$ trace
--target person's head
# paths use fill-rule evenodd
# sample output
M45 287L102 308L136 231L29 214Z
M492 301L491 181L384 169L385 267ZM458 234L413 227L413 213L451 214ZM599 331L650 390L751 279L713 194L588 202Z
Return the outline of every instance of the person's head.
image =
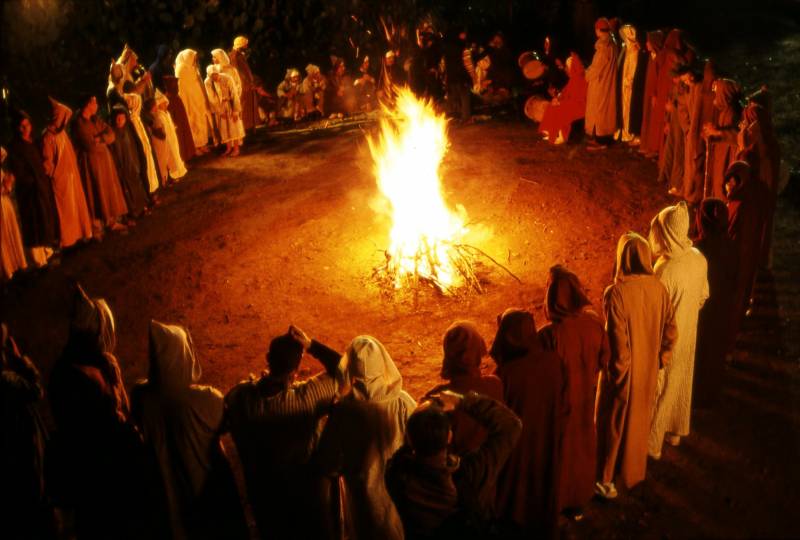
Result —
M611 31L611 25L608 19L603 17L596 20L594 28L595 30L596 37L600 38L609 36Z
M313 64L308 64L305 69L308 77L313 81L317 81L321 79L321 73L320 69L317 65Z
M111 112L111 116L113 120L113 123L116 128L121 129L126 125L128 117L127 111L120 107L114 107Z
M72 310L70 320L70 343L72 347L76 347L87 353L95 353L100 354L113 353L116 345L116 327L113 313L105 300L101 298L91 298L78 283L74 292Z
M728 198L731 198L751 180L751 169L748 163L744 161L736 161L729 166L724 175L725 188Z
M289 68L286 73L285 80L291 83L296 84L300 82L301 78L300 73L297 69L293 68Z
M208 65L206 70L208 78L215 82L219 81L220 67L216 64Z
M394 64L396 60L396 56L395 52L390 50L386 52L384 56L385 60L385 65L390 66L394 65Z
M354 338L344 353L339 367L340 381L340 388L345 389L351 399L368 401L381 402L393 399L399 396L402 390L402 377L394 362L383 344L372 336L364 335Z
M618 240L614 274L615 283L625 279L629 276L636 275L653 275L652 260L652 253L648 241L637 233L633 232L629 232L622 235Z
M443 347L443 359L441 375L444 379L451 379L455 376L463 375L480 376L480 362L487 352L486 344L474 323L467 321L455 321L447 330L443 337L442 343Z
M415 410L407 420L406 428L407 440L415 455L421 458L429 458L446 453L452 435L449 417L438 403L431 401L424 401Z
M690 219L688 207L685 201L680 201L677 205L665 207L652 219L648 239L652 253L656 256L674 257L691 247L692 243L689 237Z
M663 48L664 40L664 33L659 30L647 32L646 39L646 45L647 51L652 54L656 54Z
M199 381L202 374L202 369L196 357L195 349L192 338L187 329L177 325L169 325L151 319L149 333L149 358L150 362L148 378L150 382L162 389L168 389L179 390L184 389Z
M701 202L696 215L696 222L699 239L711 237L727 237L729 216L727 206L723 200L716 198L706 198Z
M533 315L529 312L521 309L509 308L497 319L498 329L491 347L489 354L499 366L515 359L525 356L535 345L537 333Z
M30 140L32 135L33 128L30 116L24 111L17 111L15 118L14 125L16 133L24 140Z
M97 97L93 96L86 96L80 100L81 108L81 113L86 116L92 116L96 114L98 109Z
M270 343L266 358L270 377L278 379L291 379L296 372L303 354L303 345L289 334L283 334L273 339Z
M549 271L545 296L545 317L552 322L557 322L577 313L591 305L585 290L578 277L561 265L554 265Z
M235 38L233 44L233 48L236 50L245 50L248 48L249 42L248 38L244 36L240 35Z
M714 95L714 106L719 110L723 111L727 109L736 108L741 94L741 88L738 83L730 79L721 78L716 80L712 86L712 91Z

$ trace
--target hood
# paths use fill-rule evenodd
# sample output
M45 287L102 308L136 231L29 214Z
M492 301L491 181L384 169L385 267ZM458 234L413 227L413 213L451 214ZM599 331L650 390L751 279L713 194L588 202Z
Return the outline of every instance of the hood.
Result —
M73 112L70 108L50 97L48 97L52 109L50 121L50 126L57 132L64 130L72 116Z
M149 355L150 359L149 374L149 382L162 388L186 389L201 378L202 371L196 358L193 344L190 334L181 326L164 324L151 319L149 334Z
M533 315L527 311L521 309L509 308L498 319L498 328L489 354L499 366L507 362L526 355L536 344L537 333Z
M629 25L623 25L620 30L619 33L622 39L627 46L632 48L638 44L637 35L637 31L633 26Z
M633 232L628 232L620 237L617 246L617 251L615 265L615 282L624 281L627 277L635 275L653 275L652 260L652 254L648 242L641 236Z
M101 353L113 353L116 345L115 320L112 312L106 301L101 298L90 298L79 284L75 293L72 319L70 323L70 333L91 337L92 345L97 347L97 351Z
M355 338L348 347L339 366L340 376L344 379L342 387L351 386L351 395L356 399L371 401L385 401L398 397L402 389L402 377L396 366L385 347L376 339L370 336L363 335Z
M715 88L714 105L720 110L722 110L734 107L738 102L741 95L741 88L734 80L722 78L715 81Z
M591 304L579 279L576 275L559 264L550 268L545 300L545 317L552 322L558 322L569 316L579 313L587 306Z
M567 64L567 72L570 79L574 79L578 81L585 79L585 69L583 64L578 55L574 53L571 53L566 62Z
M230 65L230 60L226 52L222 49L213 49L211 53L213 60L223 68L224 68Z
M696 222L699 239L712 238L719 237L727 235L729 218L727 206L722 199L714 198L707 198L702 201L696 215Z
M752 181L752 172L748 163L744 161L736 161L729 166L724 175L724 183L728 183L730 179L734 179L736 184L728 194L728 200L739 200L743 199L747 192L749 185Z
M194 77L197 71L196 63L197 57L197 52L191 49L184 49L176 56L175 63L175 74L177 78Z
M456 321L448 329L443 338L443 359L441 375L444 379L450 379L455 376L466 375L480 377L480 362L487 353L486 343L476 327L472 322L464 321Z
M648 32L646 37L647 41L657 53L663 49L665 37L663 32L659 30Z
M689 237L690 218L688 208L685 201L681 201L676 205L667 207L660 211L653 219L650 226L649 241L652 252L656 257L673 258L679 256L693 245Z

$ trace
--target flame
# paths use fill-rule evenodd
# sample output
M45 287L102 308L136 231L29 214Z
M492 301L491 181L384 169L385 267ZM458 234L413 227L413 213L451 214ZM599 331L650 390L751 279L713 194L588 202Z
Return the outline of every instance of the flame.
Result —
M452 247L466 231L463 220L448 208L442 197L439 168L448 147L447 122L443 114L437 114L430 102L417 99L408 88L399 90L393 108L384 106L385 118L381 120L379 136L375 139L367 135L368 145L374 161L376 178L380 190L391 205L392 223L390 245L387 251L390 276L394 275L395 287L401 287L405 280L419 278L428 279L445 291L460 285L463 279L454 267L452 260Z

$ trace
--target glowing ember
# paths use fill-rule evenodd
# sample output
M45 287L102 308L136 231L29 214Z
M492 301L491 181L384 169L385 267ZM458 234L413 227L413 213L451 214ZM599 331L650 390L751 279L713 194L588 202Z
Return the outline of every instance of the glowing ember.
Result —
M379 138L366 137L375 165L375 173L380 190L390 203L393 222L387 254L389 275L393 276L395 286L400 287L409 280L428 280L445 292L462 284L463 276L459 268L457 242L466 231L462 219L447 208L443 200L438 169L448 147L445 116L436 113L429 102L418 100L409 89L399 90L393 109L383 108L388 116L381 121Z

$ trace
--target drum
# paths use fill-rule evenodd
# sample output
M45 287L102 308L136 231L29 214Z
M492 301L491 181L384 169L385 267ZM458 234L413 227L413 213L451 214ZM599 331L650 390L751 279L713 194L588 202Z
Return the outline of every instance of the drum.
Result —
M545 111L549 105L550 101L539 96L531 96L526 101L524 107L524 115L536 123L541 122L544 115Z
M520 67L525 78L529 80L534 81L541 79L547 71L547 67L541 59L538 53L534 51L521 53L518 59L518 64Z

